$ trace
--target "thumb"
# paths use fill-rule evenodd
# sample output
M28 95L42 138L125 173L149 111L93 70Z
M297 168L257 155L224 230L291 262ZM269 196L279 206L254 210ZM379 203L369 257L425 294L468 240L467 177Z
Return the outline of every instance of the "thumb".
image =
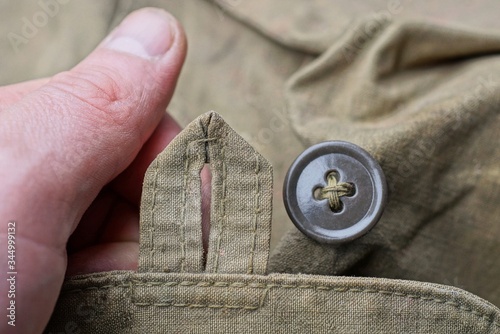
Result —
M127 17L94 52L72 70L58 75L5 110L0 110L0 178L3 184L0 190L1 244L7 245L5 233L9 219L16 221L16 264L18 292L16 296L18 322L21 332L30 333L42 330L50 315L63 279L66 265L65 243L86 209L104 185L109 182L129 165L158 124L172 95L186 53L186 42L181 28L174 18L164 11L152 9L142 9ZM0 268L7 268L6 259L0 259ZM1 285L0 294L6 296L5 285ZM2 296L0 305L6 305ZM5 272L0 277L4 281Z
M185 54L185 39L179 26L173 18L162 10L144 9L130 15L94 52L72 70L57 75L44 85L8 109L0 113L0 148L2 152L1 172L4 179L9 179L10 186L18 189L27 187L26 180L31 178L30 194L37 197L40 205L55 204L50 210L53 222L59 221L54 215L59 213L64 220L73 223L63 227L56 223L56 234L63 237L57 242L63 245L74 226L100 189L128 166L158 124L172 95ZM25 197L20 203L11 203L10 207L19 209L9 213L9 217L20 219L20 208L27 202ZM35 227L33 235L38 237L47 233L38 233ZM36 207L38 213L43 212L45 207ZM51 227L43 224L43 230Z

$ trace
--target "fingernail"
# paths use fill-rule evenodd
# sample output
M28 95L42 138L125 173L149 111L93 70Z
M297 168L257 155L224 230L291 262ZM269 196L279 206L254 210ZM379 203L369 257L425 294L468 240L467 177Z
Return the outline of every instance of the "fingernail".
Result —
M135 12L126 17L122 23L112 32L110 37L104 42L104 46L109 49L128 53L143 58L149 59L163 55L169 50L174 40L175 34L175 20L170 14L160 9L150 8L146 8Z

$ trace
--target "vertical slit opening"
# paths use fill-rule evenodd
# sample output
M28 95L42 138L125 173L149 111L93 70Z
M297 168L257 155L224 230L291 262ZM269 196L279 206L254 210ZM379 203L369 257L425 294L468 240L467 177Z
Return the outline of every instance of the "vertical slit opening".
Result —
M205 164L200 172L201 182L201 210L202 232L203 254L203 265L205 268L208 248L210 227L211 196L211 177L212 179L211 171L209 162Z

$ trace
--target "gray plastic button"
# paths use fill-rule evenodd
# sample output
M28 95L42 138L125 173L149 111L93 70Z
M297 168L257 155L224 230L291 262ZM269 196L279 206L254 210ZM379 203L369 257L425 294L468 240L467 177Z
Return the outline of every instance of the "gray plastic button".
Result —
M317 144L304 151L292 164L285 178L283 194L284 203L288 214L297 228L310 238L323 243L344 243L360 237L365 234L377 223L381 216L386 202L387 194L387 187L384 173L376 160L360 147L351 143L340 141L330 141Z

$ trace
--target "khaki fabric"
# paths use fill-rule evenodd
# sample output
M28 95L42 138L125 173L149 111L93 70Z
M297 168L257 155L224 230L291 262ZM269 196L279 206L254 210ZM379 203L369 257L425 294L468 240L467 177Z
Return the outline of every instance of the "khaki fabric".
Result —
M38 2L0 1L0 51L0 83L6 84L53 74L69 68L83 58L127 13L144 6L162 7L173 13L185 26L189 42L188 57L169 110L183 126L207 110L217 110L239 134L269 160L274 167L273 218L270 261L267 270L273 278L298 279L298 274L380 277L367 279L363 284L386 284L380 290L413 295L388 278L437 283L464 289L500 306L500 205L500 93L500 2L495 0L472 1L394 1L376 0L367 2L312 0L263 1L221 0L216 2L195 0L176 1L162 0L70 1L59 7L59 12L16 50L7 37L10 32L22 34L23 18L30 20L41 8ZM347 140L363 147L379 161L387 177L390 189L389 201L381 221L368 235L348 245L337 247L319 244L305 237L291 224L283 208L280 191L287 168L296 156L307 146L328 139ZM357 299L365 308L354 309L376 325L378 310L391 309L393 318L410 326L400 332L433 332L429 327L418 327L418 323L438 318L445 322L452 315L443 308L421 311L417 320L407 308L399 312L389 304L370 310L364 299ZM68 289L90 289L77 297L62 295L60 305L68 305L79 298L93 304L97 295L108 299L105 289L94 290L96 275L67 282ZM441 286L416 302L401 296L400 303L424 305L426 298L444 300L434 292L451 289L451 295L465 295L459 290ZM316 287L319 279L334 283L357 278L299 276ZM178 272L178 255L172 254L157 260ZM320 298L295 295L303 305L317 309ZM340 299L330 313L354 307ZM58 324L67 316L63 307L54 316ZM493 314L459 303L474 314ZM285 322L284 314L266 313L276 324L275 316ZM352 332L372 332L366 327L350 327ZM424 289L429 284L412 282L412 289ZM446 331L435 325L434 332L455 332L453 326ZM333 320L346 324L346 318L334 315ZM191 210L190 223L198 219ZM133 275L153 275L148 270ZM288 314L292 322L299 311ZM218 281L217 275L205 279ZM226 315L216 314L219 321Z
M141 207L141 237L139 263L139 272L194 272L266 274L271 228L272 166L226 124L217 113L213 112L199 117L171 142L168 149L158 156L147 171L144 182ZM204 266L201 229L201 183L200 172L205 163L209 164L212 176L211 183L212 191L210 218L209 252Z
M311 144L330 139L346 140L358 144L376 157L385 172L390 189L389 202L382 218L370 234L347 245L335 248L314 243L295 231L288 234L278 249L271 265L274 271L406 278L425 281L439 281L464 287L500 304L500 245L498 238L500 231L500 152L498 148L500 123L500 57L493 55L500 50L500 36L472 30L446 28L430 24L407 22L386 22L380 25L378 33L367 40L363 49L355 52L348 48L359 39L367 22L362 23L319 57L292 76L286 87L289 114L294 128L305 143ZM307 258L295 254L309 254Z
M272 171L268 162L254 150L226 124L218 114L212 112L201 116L192 123L152 162L146 174L141 205L141 230L139 272L111 272L70 278L65 285L46 333L57 333L70 330L80 333L220 333L300 333L307 330L316 333L336 332L343 333L500 333L500 310L484 300L459 289L427 283L371 278L358 278L279 274L264 275L269 251L270 227L270 202L272 195ZM210 163L213 173L210 239L206 263L204 267L201 246L201 185L199 173L206 160Z
M450 333L457 334L500 333L500 311L490 304L456 288L432 284L383 279L280 274L260 275L193 273L170 273L166 274L119 272L112 272L83 277L76 277L66 283L47 333L171 333L381 333Z

